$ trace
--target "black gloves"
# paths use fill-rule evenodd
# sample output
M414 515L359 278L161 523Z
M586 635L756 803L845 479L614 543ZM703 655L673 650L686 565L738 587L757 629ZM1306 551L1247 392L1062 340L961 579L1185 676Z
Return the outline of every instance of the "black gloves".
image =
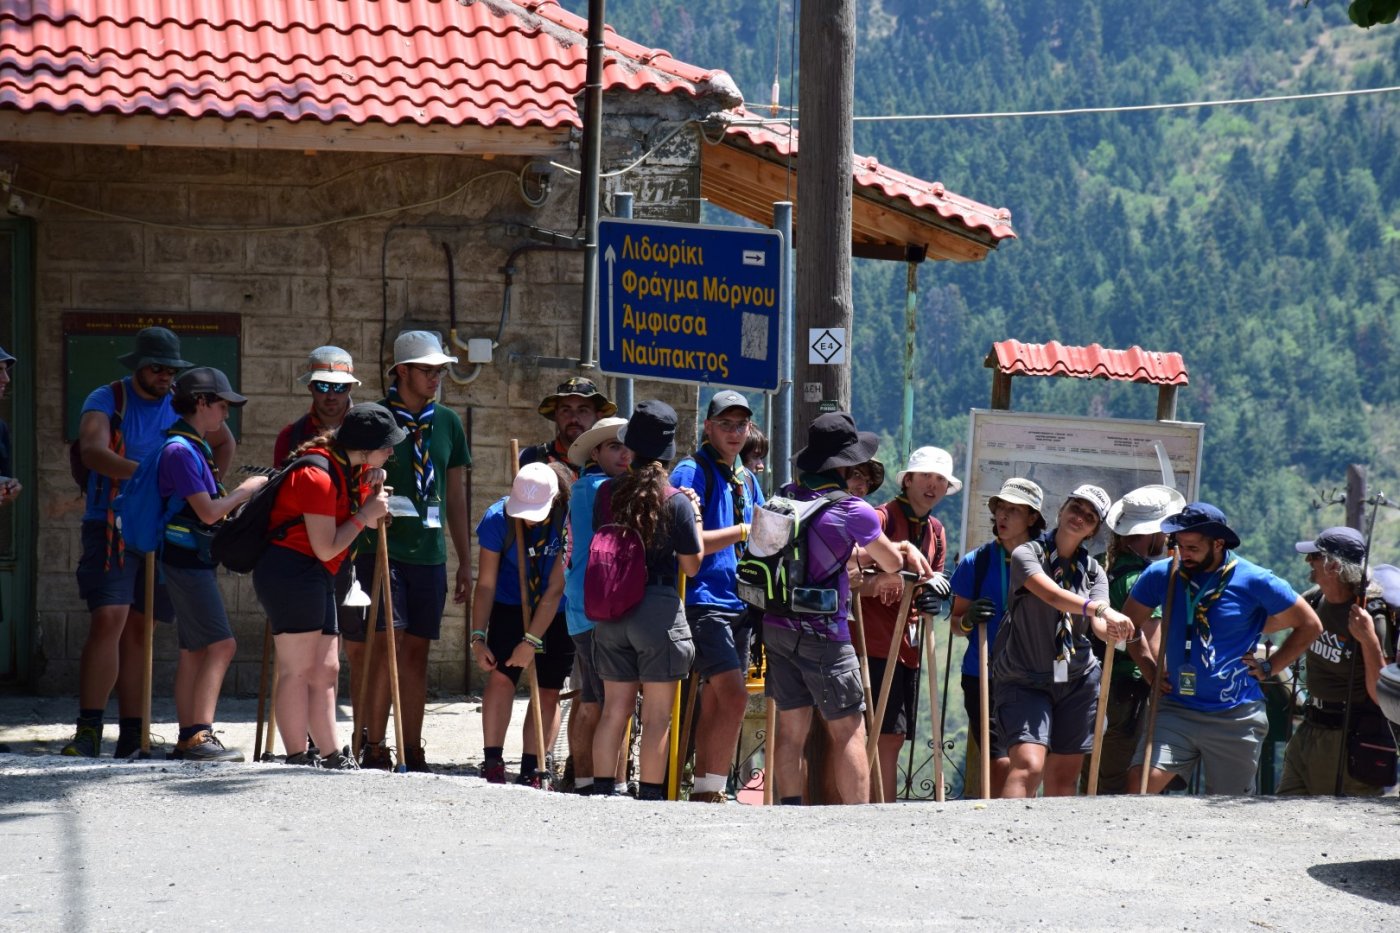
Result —
M988 598L983 597L973 601L969 604L963 616L964 626L990 623L995 615L994 603Z
M922 585L916 592L912 601L915 608L920 614L937 614L941 612L942 601L937 592L927 585Z

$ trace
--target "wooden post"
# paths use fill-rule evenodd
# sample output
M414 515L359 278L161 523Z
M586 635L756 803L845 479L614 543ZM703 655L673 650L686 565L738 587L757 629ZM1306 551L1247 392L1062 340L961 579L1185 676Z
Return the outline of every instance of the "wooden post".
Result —
M1159 391L1156 420L1161 421L1176 421L1177 385L1160 385Z

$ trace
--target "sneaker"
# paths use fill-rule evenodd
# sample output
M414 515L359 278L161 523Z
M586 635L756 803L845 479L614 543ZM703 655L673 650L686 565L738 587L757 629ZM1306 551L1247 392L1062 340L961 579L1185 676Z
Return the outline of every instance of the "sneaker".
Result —
M323 767L321 758L313 751L309 749L308 750L286 756L285 764L295 766L303 766L315 768L319 768Z
M543 780L541 772L536 772L533 774L520 774L514 782L517 785L531 787L537 789L542 789L543 785Z
M95 758L100 756L102 732L100 727L78 726L71 741L60 750L63 756Z
M418 748L410 748L405 750L406 764L406 770L410 772L423 773L432 773L432 770L426 760L424 748L420 747Z
M485 762L481 772L488 784L507 784L505 762L501 759L494 759Z
M209 730L202 730L186 740L177 743L175 750L180 759L194 761L242 762L246 759L241 752L225 748L220 740Z
M359 764L360 768L389 771L393 770L392 756L390 750L386 744L382 742L373 744L367 743L362 746Z
M141 749L141 737L140 733L135 734L119 735L113 754L114 759L127 759Z
M356 762L348 744L340 750L322 758L319 763L320 767L332 770L359 770L359 766Z
M727 803L729 798L723 791L705 791L703 792L691 792L688 799L692 802L715 804L723 804Z

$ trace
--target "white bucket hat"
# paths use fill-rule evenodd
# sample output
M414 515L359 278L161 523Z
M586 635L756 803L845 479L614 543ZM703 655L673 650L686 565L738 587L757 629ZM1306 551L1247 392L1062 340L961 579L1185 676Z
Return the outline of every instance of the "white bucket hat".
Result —
M948 495L957 494L963 487L963 482L952 474L953 465L951 454L940 448L929 446L916 449L911 453L906 468L896 474L896 486L902 487L905 474L913 472L923 472L936 473L948 480Z
M569 461L574 465L580 467L584 466L593 450L600 444L617 439L619 429L627 424L627 419L619 417L607 417L600 419L590 428L573 441L568 450Z
M458 357L444 354L440 336L436 332L419 330L400 333L394 343L394 362L386 372L386 376L391 376L394 368L404 364L420 364L434 366L458 362Z
M353 374L353 360L349 352L337 346L320 346L312 351L307 358L307 371L297 378L301 385L308 385L313 381L331 383L352 383L356 385L362 384Z
M546 464L536 462L528 464L521 468L514 478L510 492L505 504L505 513L511 517L533 522L541 521L548 516L559 489L557 473Z
M1163 519L1181 512L1187 503L1183 494L1165 485L1151 484L1130 491L1111 506L1105 522L1114 533L1123 536L1160 533Z

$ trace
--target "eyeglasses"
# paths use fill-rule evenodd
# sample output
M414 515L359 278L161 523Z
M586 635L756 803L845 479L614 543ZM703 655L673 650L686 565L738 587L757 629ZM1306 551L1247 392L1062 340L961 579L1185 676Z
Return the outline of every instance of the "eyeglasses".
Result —
M445 374L448 368L446 365L436 366L431 366L424 364L408 364L409 368L423 375L440 377Z
M733 421L725 419L722 419L711 422L726 433L738 433L746 431L750 424L750 420Z
M143 367L154 376L169 375L173 376L178 375L181 370L177 367L166 366L157 364L151 364Z
M1310 563L1322 560L1324 556L1320 553L1314 552L1305 554L1304 557L1305 562Z
M320 394L345 394L351 390L352 384L348 383L332 383L320 381L314 381L309 384L312 390Z

